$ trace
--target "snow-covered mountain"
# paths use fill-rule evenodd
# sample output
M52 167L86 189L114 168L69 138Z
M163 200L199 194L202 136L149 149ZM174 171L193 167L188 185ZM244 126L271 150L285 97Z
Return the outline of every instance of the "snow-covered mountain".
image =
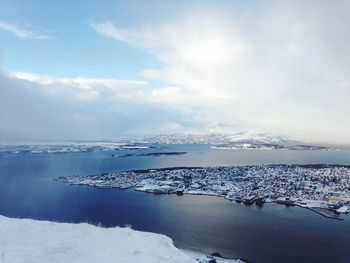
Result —
M278 135L271 134L265 133L244 132L243 132L242 132L227 136L227 138L229 142L244 142L265 143L295 143L296 141L289 139L289 138Z
M148 143L171 144L209 144L216 145L212 148L223 149L264 149L279 150L283 149L290 150L334 150L335 148L326 146L322 146L293 140L283 136L265 133L245 132L238 132L240 133L228 134L208 134L204 135L182 134L166 134L149 137L142 139L143 142Z
M280 143L293 142L293 141L285 137L280 136L271 134L263 133L243 132L238 133L230 134L202 134L198 135L192 134L163 134L150 137L147 137L143 139L145 142L152 143L175 144L200 143L203 144L220 144L244 142L263 143Z

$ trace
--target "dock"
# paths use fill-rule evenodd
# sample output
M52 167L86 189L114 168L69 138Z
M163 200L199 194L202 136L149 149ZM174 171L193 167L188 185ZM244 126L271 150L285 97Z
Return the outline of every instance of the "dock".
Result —
M339 214L330 210L322 208L308 208L311 210L327 218L335 219L340 220L344 220L343 218L339 217Z

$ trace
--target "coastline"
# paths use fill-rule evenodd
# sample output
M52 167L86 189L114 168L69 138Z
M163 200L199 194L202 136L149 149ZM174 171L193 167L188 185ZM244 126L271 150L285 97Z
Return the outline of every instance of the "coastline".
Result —
M245 263L246 261L240 259L236 259L224 258L217 255L206 255L202 253L192 250L184 249L180 249L183 253L194 259L199 263L211 263L210 260L216 260L212 262L219 263Z

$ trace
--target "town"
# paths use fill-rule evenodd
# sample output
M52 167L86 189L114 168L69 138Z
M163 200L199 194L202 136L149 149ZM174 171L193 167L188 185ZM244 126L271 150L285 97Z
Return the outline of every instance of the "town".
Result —
M310 209L327 217L341 219L338 214L350 212L350 166L330 165L253 165L251 166L232 166L189 168L170 168L127 171L86 176L68 176L55 178L55 180L76 185L87 185L102 188L117 188L122 189L131 188L140 191L157 194L175 194L180 195L187 194L220 196L232 201L241 202L248 205L254 204L262 205L266 202L272 202L291 206L296 205Z

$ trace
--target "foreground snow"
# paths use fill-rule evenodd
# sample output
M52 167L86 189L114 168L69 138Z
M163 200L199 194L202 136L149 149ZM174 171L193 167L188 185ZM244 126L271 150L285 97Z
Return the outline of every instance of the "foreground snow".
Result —
M86 224L69 224L39 221L24 219L12 219L0 216L0 257L2 262L11 263L19 263L64 262L84 263L97 262L153 262L171 262L192 263L197 261L186 255L174 246L171 239L163 235L137 231L127 228L102 228Z
M2 263L48 263L60 262L75 263L97 263L101 262L106 263L115 262L132 263L136 262L151 263L165 262L176 263L206 263L213 259L213 257L208 257L199 253L187 251L184 253L175 247L171 239L163 235L133 230L129 228L106 228L98 227L84 223L78 224L59 223L44 221L39 221L28 219L14 219L0 216L0 258ZM217 263L239 263L244 261L236 260L224 260L216 257Z

